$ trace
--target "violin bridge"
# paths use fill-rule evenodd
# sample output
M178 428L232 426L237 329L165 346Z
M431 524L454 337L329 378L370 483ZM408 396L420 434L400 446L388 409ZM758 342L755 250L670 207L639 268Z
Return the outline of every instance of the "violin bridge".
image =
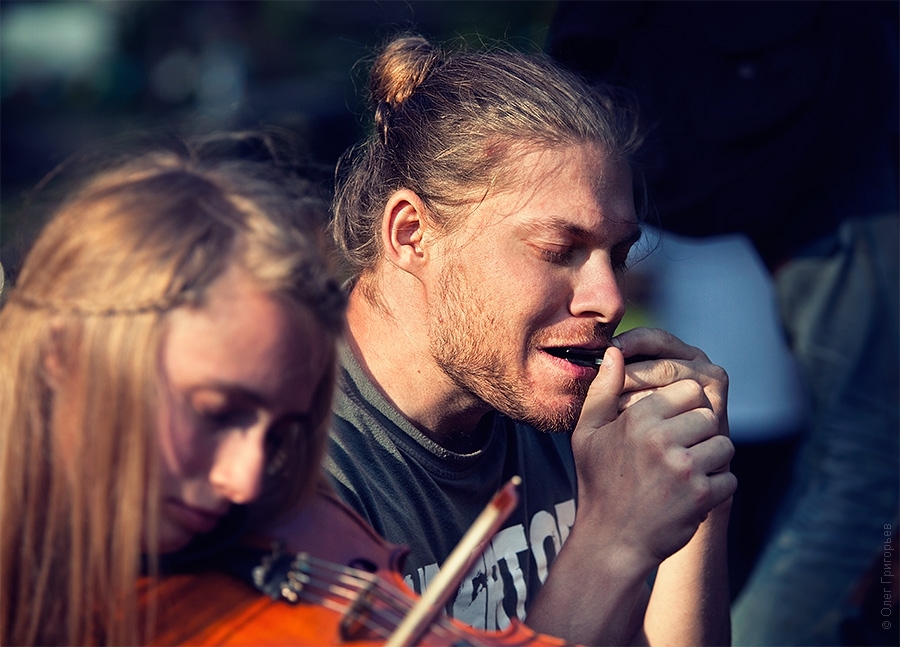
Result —
M275 543L270 553L266 554L252 570L253 584L258 590L274 600L283 600L291 604L298 604L302 598L313 601L320 600L327 606L331 602L346 608L338 625L338 632L342 642L353 642L370 638L372 634L372 615L379 597L379 581L370 574L376 569L372 563L362 563L357 567L347 568L320 564L319 560L302 551L295 555L286 553L280 543ZM336 573L329 573L329 569L334 569Z
M360 588L360 589L341 619L339 630L342 641L349 642L361 637L366 631L365 619L373 607L373 599L375 595L376 582L370 581Z

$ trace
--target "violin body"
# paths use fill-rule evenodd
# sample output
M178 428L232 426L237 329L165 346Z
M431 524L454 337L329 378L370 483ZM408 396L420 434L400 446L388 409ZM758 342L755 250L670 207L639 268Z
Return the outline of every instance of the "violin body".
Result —
M144 577L138 585L143 607L153 609L153 645L252 645L258 647L292 646L357 645L371 646L385 642L417 598L402 579L400 567L407 549L384 542L363 520L328 491L321 490L295 519L252 540L258 547L277 539L282 544L281 553L274 553L253 571L257 585L219 570L163 576L154 582ZM524 625L514 622L503 631L481 632L443 614L415 641L419 645L464 645L561 647L566 641L536 633Z
M270 646L339 644L338 631L339 614L311 605L290 606L285 602L272 600L249 585L225 573L208 572L196 574L167 576L161 579L155 589L157 609L153 645L245 645Z

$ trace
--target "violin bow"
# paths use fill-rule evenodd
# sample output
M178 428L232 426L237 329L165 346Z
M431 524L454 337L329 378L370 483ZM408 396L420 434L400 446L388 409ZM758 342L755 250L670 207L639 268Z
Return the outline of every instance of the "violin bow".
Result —
M482 553L486 545L517 505L519 500L517 489L521 482L520 476L513 476L494 496L453 550L427 588L385 643L385 647L412 647L423 631L443 609L450 595L457 590L462 580Z

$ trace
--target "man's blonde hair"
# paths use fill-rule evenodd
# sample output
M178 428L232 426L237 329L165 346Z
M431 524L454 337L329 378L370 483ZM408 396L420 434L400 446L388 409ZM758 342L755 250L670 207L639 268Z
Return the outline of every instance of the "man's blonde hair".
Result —
M447 51L417 35L400 35L386 44L374 60L370 74L369 99L373 114L372 128L364 141L345 155L338 166L332 232L354 279L375 270L382 256L380 226L385 203L393 192L403 188L414 191L422 200L433 223L449 233L457 225L464 206L476 204L490 192L516 187L523 178L518 155L535 150L592 144L612 159L632 164L644 136L633 97L622 90L592 86L545 55L519 52L497 46L476 50ZM634 172L639 213L644 205L642 175ZM365 285L362 292L372 298Z

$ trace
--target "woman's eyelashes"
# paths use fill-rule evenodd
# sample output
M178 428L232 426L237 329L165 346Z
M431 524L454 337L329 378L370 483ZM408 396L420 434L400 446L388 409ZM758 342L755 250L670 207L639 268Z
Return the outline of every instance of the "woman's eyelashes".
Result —
M260 414L256 405L246 400L218 390L203 389L192 394L190 400L193 411L198 418L215 431L229 429L250 427L256 422Z
M286 464L290 445L303 442L307 429L307 420L305 415L290 415L280 419L271 426L267 432L265 441L267 461L267 473L273 474L281 470Z
M217 429L224 429L247 428L253 426L260 415L254 409L238 408L219 411L207 412L202 414L206 421Z
M192 412L199 424L207 429L212 439L223 433L236 430L244 433L264 420L267 424L263 440L267 464L266 473L273 474L281 470L287 462L289 454L295 451L291 448L303 443L309 427L308 415L304 413L287 413L272 420L265 406L250 396L245 396L241 393L229 393L214 389L203 389L191 393L190 404Z

